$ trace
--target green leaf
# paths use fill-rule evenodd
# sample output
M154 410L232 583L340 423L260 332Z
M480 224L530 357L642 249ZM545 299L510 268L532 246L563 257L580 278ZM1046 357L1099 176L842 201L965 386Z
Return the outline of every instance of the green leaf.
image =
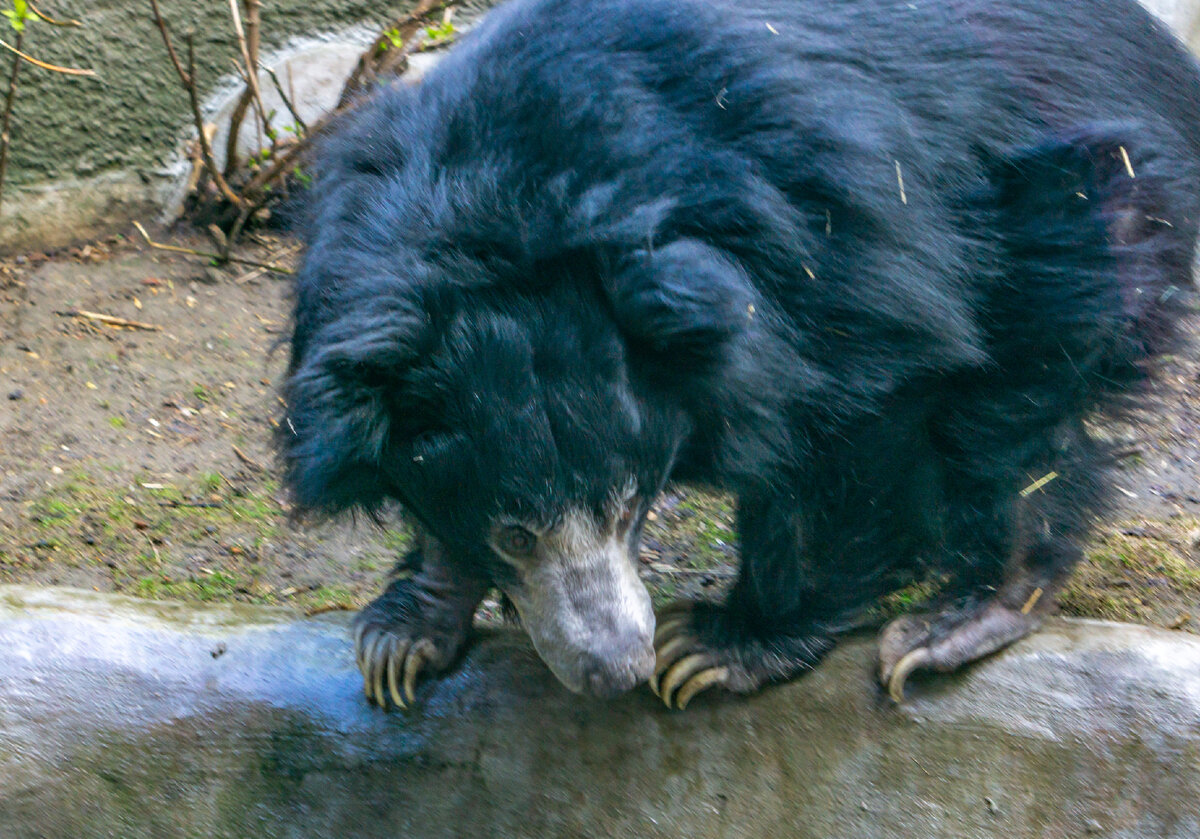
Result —
M380 44L381 51L385 51L389 48L398 48L403 46L403 41L398 28L390 28L381 34L388 40Z
M9 10L4 10L1 12L9 21L10 27L17 33L23 32L25 28L25 23L23 19L16 14L16 12Z
M451 40L456 33L456 29L452 21L447 20L440 24L426 27L426 35L437 42Z
M32 19L36 20L39 17L35 11L29 8L27 0L12 0L12 9L0 11L9 21L9 25L14 31L19 33L25 30L26 21Z

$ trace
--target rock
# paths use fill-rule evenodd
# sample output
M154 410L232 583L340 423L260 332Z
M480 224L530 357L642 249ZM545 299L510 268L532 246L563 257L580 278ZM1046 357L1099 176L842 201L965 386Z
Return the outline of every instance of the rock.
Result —
M1195 0L1142 0L1143 5L1173 29L1180 38L1190 42L1193 47L1198 45L1196 39L1200 34L1200 3Z
M244 607L193 607L63 590L0 586L0 834L9 839L94 836L371 837L855 837L1076 837L1102 827L1106 837L1195 837L1200 834L1200 639L1183 634L1093 621L1052 621L1041 633L959 675L913 680L905 706L893 707L872 683L873 640L865 636L845 642L812 675L749 699L701 695L684 713L668 713L645 688L610 703L566 694L517 633L487 634L449 678L423 686L415 713L388 715L365 705L343 615L303 620L287 610Z

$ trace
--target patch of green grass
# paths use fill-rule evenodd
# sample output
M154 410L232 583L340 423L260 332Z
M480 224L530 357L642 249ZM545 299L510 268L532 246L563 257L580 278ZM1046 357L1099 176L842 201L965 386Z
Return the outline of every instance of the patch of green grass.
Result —
M734 512L732 499L727 495L690 490L672 509L666 511L648 527L648 533L677 557L679 566L699 570L711 570L729 565L736 560L736 535L734 529Z
M379 571L388 564L375 555L367 555L359 558L354 565L354 570L361 572L373 573Z
M74 493L67 492L67 498L56 496L44 496L34 502L30 518L41 528L50 527L70 520L77 516L80 510L73 502L66 499L74 497Z
M363 600L355 595L348 587L340 584L323 585L313 589L299 593L290 601L308 614L313 614L330 611L349 610L356 610L365 604Z
M236 497L229 498L225 504L229 515L236 519L258 521L275 520L282 516L282 512L278 505L270 498L259 495Z
M201 487L206 493L213 494L217 493L221 488L224 481L223 477L217 472L205 472L200 477L200 483Z
M1200 567L1187 556L1186 534L1196 526L1196 520L1185 519L1164 523L1128 523L1101 536L1091 547L1084 562L1079 565L1066 589L1059 595L1058 602L1064 613L1071 615L1140 622L1160 620L1167 621L1172 614L1200 600Z
M29 502L27 514L38 529L36 541L14 530L0 530L0 554L27 557L34 567L51 562L77 566L104 566L116 589L139 595L203 601L224 600L278 601L260 579L264 572L252 564L265 543L276 534L286 515L271 496L275 483L270 480L234 489L222 482L221 493L203 493L214 486L216 473L203 474L191 488L158 485L143 475L135 477L133 485L103 486L84 473L76 473ZM197 554L209 557L211 573L190 573L186 569Z
M381 540L385 549L394 553L399 556L412 549L413 543L413 536L411 530L405 527L385 529Z
M124 417L118 416L110 416L108 419L108 423L115 429L124 429L127 425L127 421Z
M244 587L241 580L235 575L222 571L213 571L207 574L200 574L183 579L172 579L164 575L149 575L138 578L134 583L130 593L142 597L156 599L180 599L188 601L205 602L235 599L238 589Z

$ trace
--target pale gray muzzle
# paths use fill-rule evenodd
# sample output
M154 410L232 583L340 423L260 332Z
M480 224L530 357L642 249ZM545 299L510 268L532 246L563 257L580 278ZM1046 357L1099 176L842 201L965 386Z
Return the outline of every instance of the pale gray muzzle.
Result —
M602 540L592 528L573 528L568 525L553 541L546 553L522 575L522 583L506 593L515 605L539 655L566 687L575 692L610 697L626 691L652 676L655 663L653 644L654 617L649 594L638 577L635 564L623 539L608 533Z

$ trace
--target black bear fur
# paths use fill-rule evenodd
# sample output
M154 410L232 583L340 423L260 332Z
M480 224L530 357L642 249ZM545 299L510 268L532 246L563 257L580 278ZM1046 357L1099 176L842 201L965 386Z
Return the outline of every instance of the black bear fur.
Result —
M694 607L690 625L701 646L744 673L726 686L746 690L810 667L865 607L896 586L935 574L956 599L953 622L1022 573L1051 588L1078 558L1080 541L1108 501L1107 449L1088 423L1147 401L1148 362L1171 347L1200 221L1200 69L1162 26L1130 0L946 0L912 3L884 0L514 0L496 10L417 86L397 83L378 91L325 143L309 209L279 447L298 506L328 513L395 502L470 575L503 588L509 571L487 546L487 525L498 511L549 521L565 503L599 509L617 485L634 476L643 514L667 481L706 484L735 494L742 569L726 603Z

